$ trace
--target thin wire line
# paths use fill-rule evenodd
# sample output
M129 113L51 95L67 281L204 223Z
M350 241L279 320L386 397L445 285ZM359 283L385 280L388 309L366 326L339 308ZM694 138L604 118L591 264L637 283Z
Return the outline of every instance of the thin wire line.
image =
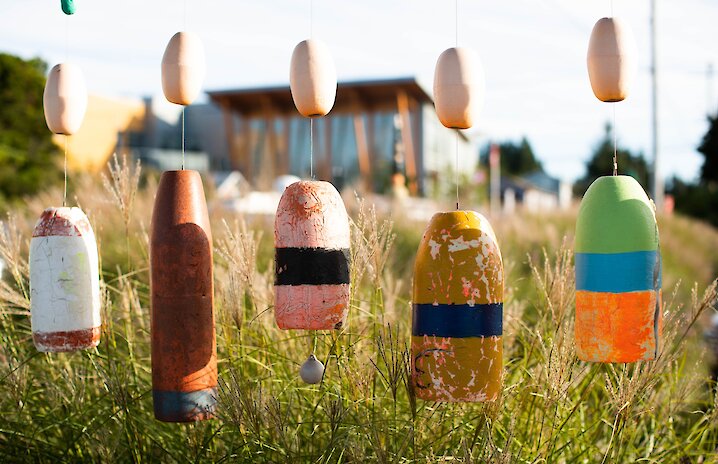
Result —
M455 0L455 47L458 47L458 0Z
M314 1L312 0L310 0L310 38L313 39L313 24L314 10L313 5Z
M459 130L455 130L456 134L455 158L455 177L456 199L456 209L459 210Z
M312 180L314 179L313 164L313 144L314 146L313 137L313 123L314 119L310 117L310 176Z
M613 167L613 176L617 176L618 167L617 162L617 139L616 116L616 102L612 103L613 109L613 128L614 144Z
M183 106L182 111L182 129L181 140L182 162L182 170L186 169L185 168L185 110L186 106Z
M67 184L68 186L67 177L67 163L68 141L68 136L64 134L64 166L63 170L64 174L64 184L63 201L62 206L64 207L66 206L67 192Z

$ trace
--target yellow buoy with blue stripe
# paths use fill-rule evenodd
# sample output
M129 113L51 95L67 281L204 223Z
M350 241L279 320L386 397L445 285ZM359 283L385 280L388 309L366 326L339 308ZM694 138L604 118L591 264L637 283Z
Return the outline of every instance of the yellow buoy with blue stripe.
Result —
M425 232L419 247L414 268L412 328L412 378L417 397L428 401L457 402L475 402L496 400L501 390L502 378L502 342L504 273L501 254L493 229L486 218L474 211L453 211L434 214Z

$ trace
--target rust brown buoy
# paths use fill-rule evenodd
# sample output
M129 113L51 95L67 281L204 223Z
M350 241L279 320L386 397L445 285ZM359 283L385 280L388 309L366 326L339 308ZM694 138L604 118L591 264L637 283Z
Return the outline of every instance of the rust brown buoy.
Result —
M152 369L154 412L156 419L167 422L189 422L212 418L215 410L217 391L217 372L215 326L213 303L213 278L212 239L204 192L200 175L196 170L164 171L159 184L153 212L151 234L151 305Z

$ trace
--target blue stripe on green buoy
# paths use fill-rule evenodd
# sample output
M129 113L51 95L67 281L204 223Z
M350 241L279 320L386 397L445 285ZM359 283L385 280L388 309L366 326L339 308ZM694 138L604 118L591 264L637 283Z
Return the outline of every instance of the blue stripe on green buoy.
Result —
M63 12L67 15L71 15L75 13L76 11L76 7L74 1L75 0L61 0L61 7Z

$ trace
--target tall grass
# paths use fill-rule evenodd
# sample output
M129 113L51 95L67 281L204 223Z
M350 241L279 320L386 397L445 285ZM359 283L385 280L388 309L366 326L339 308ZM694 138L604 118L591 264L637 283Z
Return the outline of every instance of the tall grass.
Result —
M352 225L352 305L348 324L339 332L280 331L273 322L272 226L266 221L214 213L217 334L220 377L218 419L185 425L159 423L153 419L151 397L147 231L155 183L136 192L138 179L129 165L117 164L118 180L108 179L109 193L92 180L80 180L75 201L81 204L93 222L102 253L103 335L98 349L70 354L37 354L32 344L29 322L27 249L33 221L58 195L54 191L28 201L26 208L10 215L0 230L0 255L8 265L0 290L0 462L212 462L541 462L717 462L714 451L718 445L718 404L707 383L706 357L700 337L700 325L716 306L715 264L718 260L717 232L681 218L666 218L661 225L666 270L665 337L658 360L628 365L587 364L577 360L573 342L574 291L571 234L575 213L547 217L527 216L494 219L507 270L504 334L504 391L497 402L482 404L446 404L417 401L410 383L410 290L412 258L424 225L378 217L369 205L358 203ZM313 350L328 367L322 384L308 386L299 381L298 367Z

